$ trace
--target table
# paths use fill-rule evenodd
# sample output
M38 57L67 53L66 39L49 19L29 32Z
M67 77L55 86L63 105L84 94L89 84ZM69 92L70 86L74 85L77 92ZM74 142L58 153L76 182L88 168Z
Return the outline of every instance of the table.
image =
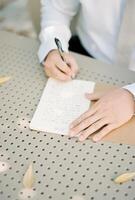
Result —
M0 174L0 200L19 200L18 194L22 187L22 178L29 164L33 163L35 177L36 179L33 190L37 193L33 199L38 200L66 200L75 199L74 196L79 195L85 200L135 200L135 179L124 184L120 185L116 185L113 180L116 176L126 171L135 171L135 147L122 144L113 144L109 142L104 142L94 143L90 140L80 143L75 139L71 139L65 136L43 133L29 130L29 125L47 80L44 75L43 68L39 65L37 55L36 55L39 45L38 41L18 36L14 34L4 32L0 32L0 75L11 76L11 80L0 87L0 160L6 160L10 165L9 170ZM117 66L112 66L80 55L74 54L79 64L81 72L78 76L78 79L92 80L97 82L110 83L114 85L124 85L135 81L135 74Z

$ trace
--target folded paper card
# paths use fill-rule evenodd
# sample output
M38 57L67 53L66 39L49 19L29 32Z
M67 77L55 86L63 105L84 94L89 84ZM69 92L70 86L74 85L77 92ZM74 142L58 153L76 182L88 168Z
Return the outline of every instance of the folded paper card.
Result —
M33 118L30 124L30 128L35 130L53 133L67 135L69 130L69 127L70 123L78 117L88 109L90 105L90 103L85 97L85 93L93 92L95 84L94 82L79 80L73 80L69 82L61 82L50 78L48 81L46 86L44 90L38 106L35 113Z

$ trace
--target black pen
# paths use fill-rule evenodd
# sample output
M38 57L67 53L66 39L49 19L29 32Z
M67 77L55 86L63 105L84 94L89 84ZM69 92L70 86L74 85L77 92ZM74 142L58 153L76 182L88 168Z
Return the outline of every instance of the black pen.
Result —
M64 51L62 47L62 45L59 39L57 38L54 39L58 50L60 56L63 61L70 67L67 63L63 55ZM76 77L72 75L72 78Z
M62 60L66 63L66 62L63 55L64 51L62 47L62 45L59 39L57 38L55 38L55 42L59 53Z

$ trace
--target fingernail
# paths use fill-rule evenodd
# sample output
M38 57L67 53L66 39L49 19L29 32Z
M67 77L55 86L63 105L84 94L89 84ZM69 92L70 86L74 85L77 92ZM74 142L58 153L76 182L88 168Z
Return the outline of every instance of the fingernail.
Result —
M97 142L101 139L99 138L95 136L96 137L94 137L91 139L95 142Z
M79 139L79 141L84 141L84 137L82 136L80 136Z

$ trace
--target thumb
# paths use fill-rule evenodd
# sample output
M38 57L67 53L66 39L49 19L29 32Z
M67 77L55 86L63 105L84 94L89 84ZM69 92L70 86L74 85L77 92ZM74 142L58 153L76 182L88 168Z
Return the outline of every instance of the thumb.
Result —
M100 99L102 95L100 92L95 92L93 93L86 93L85 96L88 100L90 100L94 101Z

